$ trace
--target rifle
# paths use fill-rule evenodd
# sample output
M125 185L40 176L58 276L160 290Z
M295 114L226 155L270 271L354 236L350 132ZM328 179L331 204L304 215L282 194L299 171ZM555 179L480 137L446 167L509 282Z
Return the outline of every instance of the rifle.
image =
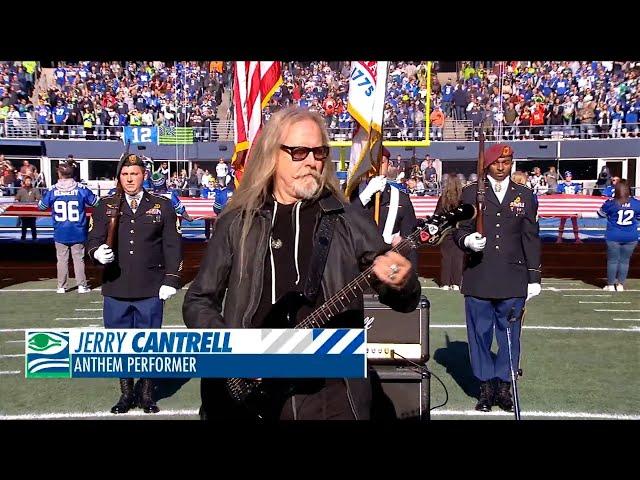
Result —
M484 152L484 136L482 130L480 130L479 137L479 149L477 167L478 185L476 203L476 231L484 236L483 216L485 196L485 183Z
M124 152L121 156L118 165L116 175L116 191L115 198L117 207L114 209L107 209L109 220L106 243L112 250L117 242L117 232L120 214L121 213L124 197L124 193L123 188L119 180L119 175L123 161L129 156L130 141L128 140Z

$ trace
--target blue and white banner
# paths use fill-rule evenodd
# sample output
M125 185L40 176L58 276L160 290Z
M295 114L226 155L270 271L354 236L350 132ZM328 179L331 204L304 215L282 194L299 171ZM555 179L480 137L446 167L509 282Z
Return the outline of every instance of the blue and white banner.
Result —
M50 329L25 331L25 377L30 378L90 378L123 377L173 378L177 377L238 378L366 378L366 329L220 329L198 330L169 329Z
M130 141L131 144L148 143L158 144L158 128L149 126L125 126L124 129L123 142L125 145Z

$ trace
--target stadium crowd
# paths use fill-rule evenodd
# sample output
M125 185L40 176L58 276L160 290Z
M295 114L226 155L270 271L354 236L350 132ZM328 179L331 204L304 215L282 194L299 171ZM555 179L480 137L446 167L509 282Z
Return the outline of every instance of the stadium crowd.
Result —
M230 81L229 62L176 62L171 64L162 62L85 62L75 64L60 62L53 72L53 81L46 90L39 91L35 106L31 100L33 89L32 82L30 90L22 89L22 94L12 94L18 86L12 79L2 96L2 103L7 109L7 133L19 136L29 133L27 128L37 126L39 136L61 138L118 139L122 126L192 126L198 137L202 132L202 140L209 140L209 128L218 117L218 108ZM18 75L23 66L6 67L18 69ZM14 109L21 113L21 120L16 115Z
M442 140L445 118L470 121L476 136L481 129L489 139L538 139L556 136L587 138L636 137L639 133L640 92L637 87L640 74L640 62L582 61L461 62L461 70L442 84L438 77L438 62L433 63L431 73L431 99L427 102L427 65L425 61L390 62L384 113L384 129L386 138L396 140L422 140L428 132L432 140ZM120 128L125 125L192 126L199 140L210 140L210 126L216 120L224 92L231 88L232 62L180 62L170 63L144 61L140 62L82 62L75 64L60 62L53 72L54 83L40 93L35 106L31 102L34 84L35 62L3 62L0 86L2 134L26 135L28 125L45 125L44 134L104 139L116 138ZM294 104L321 112L335 141L349 139L354 120L346 110L351 62L283 62L283 83L263 112L266 121L275 110ZM426 111L428 102L430 109L427 129ZM230 110L225 113L225 120L232 114Z

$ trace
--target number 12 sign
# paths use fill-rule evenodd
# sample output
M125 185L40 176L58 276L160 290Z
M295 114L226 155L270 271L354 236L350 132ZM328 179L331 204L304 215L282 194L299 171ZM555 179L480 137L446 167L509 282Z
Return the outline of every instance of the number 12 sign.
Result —
M158 131L157 127L141 126L126 126L124 129L123 142L126 144L129 140L131 144L146 143L150 143L157 144L158 136Z

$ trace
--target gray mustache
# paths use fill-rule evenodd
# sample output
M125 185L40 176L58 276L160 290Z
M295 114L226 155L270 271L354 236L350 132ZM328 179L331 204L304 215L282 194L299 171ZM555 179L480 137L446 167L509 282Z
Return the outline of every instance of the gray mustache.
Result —
M314 170L309 170L309 171L297 174L294 178L295 179L303 178L304 177L309 175L313 177L315 179L320 181L321 177L320 173Z

